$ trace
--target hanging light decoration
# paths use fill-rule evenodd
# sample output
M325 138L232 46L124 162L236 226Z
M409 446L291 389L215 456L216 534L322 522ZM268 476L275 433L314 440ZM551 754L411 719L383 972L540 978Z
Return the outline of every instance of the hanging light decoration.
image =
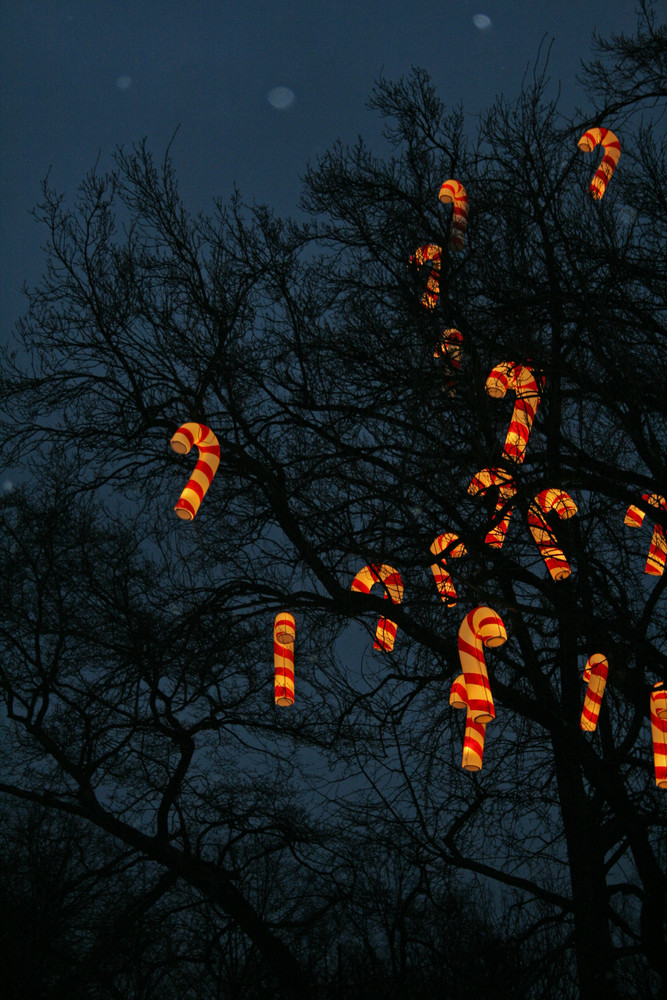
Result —
M655 523L645 569L645 573L653 575L663 575L667 553L667 540L664 529L661 524ZM630 505L624 519L625 525L633 527L641 527L646 513L634 505ZM642 494L642 499L651 506L659 510L667 511L667 501L660 494Z
M504 542L512 509L508 505L512 498L517 492L516 482L511 475L501 468L484 468L474 476L468 488L468 494L474 496L480 492L485 493L491 486L499 487L499 497L494 514L494 519L504 511L501 520L490 529L485 538L485 543L495 548L501 548Z
M578 141L578 147L584 152L588 153L593 151L597 145L602 145L604 151L602 160L590 184L589 191L592 197L597 200L602 198L620 157L620 143L615 134L606 128L595 127L586 131Z
M531 532L543 557L548 570L555 581L566 580L571 574L570 565L561 549L558 547L554 533L546 521L546 516L553 508L561 519L568 519L577 513L576 504L566 492L554 488L543 490L534 500L529 507L527 517Z
M274 690L275 704L279 706L291 706L294 702L294 661L295 619L289 612L281 612L276 615L274 626Z
M468 613L461 624L458 635L458 648L464 679L468 709L473 719L477 722L489 723L495 716L495 710L484 658L483 646L495 647L504 643L508 637L503 621L494 610L486 606L479 606Z
M655 780L656 784L659 788L667 789L667 690L665 690L663 682L659 682L654 685L654 689L651 693L650 707L654 760Z
M431 269L427 282L426 291L422 294L421 303L428 309L433 310L437 304L440 288L440 272L442 248L434 244L427 244L418 247L409 259L411 263L415 263L420 267L431 261L436 266Z
M454 371L457 372L461 370L461 347L463 340L461 332L454 328L450 328L443 331L440 342L433 354L433 358L446 360ZM456 383L452 380L448 380L445 387L450 396L454 396L456 391L455 387Z
M397 570L386 564L374 564L363 567L356 575L351 585L353 591L368 594L374 585L380 583L384 588L384 598L389 597L394 604L401 603L403 596L403 586L402 579ZM374 649L389 651L393 650L397 628L396 624L388 619L381 617L378 622L374 644Z
M462 250L464 243L464 235L467 227L468 211L468 198L464 186L457 180L451 179L444 182L441 186L438 197L440 202L444 204L452 203L453 211L450 235L450 249L456 251Z
M458 535L454 533L446 533L437 536L430 547L430 551L435 557L440 557L439 561L431 565L431 570L433 574L437 588L442 600L448 606L452 606L457 603L457 594L450 575L445 567L445 560L443 554L457 558L467 553L464 543L458 543Z
M528 439L534 418L540 399L540 390L545 383L540 379L540 386L534 371L530 368L514 362L502 362L493 368L486 380L486 392L495 399L504 397L508 389L515 391L516 401L504 447L504 455L518 463L523 463Z
M462 761L462 769L473 772L480 771L482 767L486 727L486 723L477 721L472 716L468 708L468 701L464 675L460 674L453 682L450 697L450 707L466 710L466 717Z
M189 422L180 426L170 441L171 448L177 453L187 455L194 444L199 449L199 458L193 472L174 509L180 518L186 520L193 520L216 472L220 461L220 448L215 434L204 424Z
M585 731L594 731L597 725L601 703L605 688L608 674L608 660L603 654L597 653L589 657L583 673L583 679L587 686L580 722L581 729Z

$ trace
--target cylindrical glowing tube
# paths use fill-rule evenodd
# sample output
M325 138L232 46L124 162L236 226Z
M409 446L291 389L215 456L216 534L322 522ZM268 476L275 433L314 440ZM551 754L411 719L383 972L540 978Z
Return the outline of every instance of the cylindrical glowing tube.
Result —
M443 204L453 203L453 211L450 235L450 250L461 250L464 243L464 235L467 227L468 211L468 198L464 186L457 180L451 179L444 182L440 189L438 197Z
M506 642L507 635L503 622L494 610L485 606L480 606L469 612L464 619L459 630L458 639L459 655L465 681L468 709L474 721L488 723L496 716L483 653L483 646L494 647Z
M664 528L656 522L654 528L645 569L645 573L658 576L663 574L667 555L667 539ZM624 519L625 525L633 527L641 527L646 513L634 505L630 505ZM667 501L660 494L642 494L642 499L652 507L667 511Z
M460 674L453 682L450 697L450 705L455 708L466 710L466 718L462 760L462 769L472 772L476 772L482 769L486 726L485 722L480 722L473 719L467 705L467 694L464 675Z
M279 706L291 706L294 702L294 658L295 620L293 616L286 612L281 612L275 617L274 628L274 692L275 704Z
M449 607L457 603L457 594L450 575L444 565L444 556L440 561L432 564L430 568L433 574L438 591L442 599ZM459 557L467 553L464 543L455 544L458 540L458 536L454 532L438 535L430 547L431 553L436 557L441 556L446 550L449 557Z
M667 695L662 682L658 682L651 693L651 700L650 707L654 761L655 779L656 785L660 788L667 789L667 699Z
M605 688L608 674L608 661L604 655L598 653L589 657L583 673L583 680L588 684L580 721L580 728L585 731L594 731L597 725L601 703Z

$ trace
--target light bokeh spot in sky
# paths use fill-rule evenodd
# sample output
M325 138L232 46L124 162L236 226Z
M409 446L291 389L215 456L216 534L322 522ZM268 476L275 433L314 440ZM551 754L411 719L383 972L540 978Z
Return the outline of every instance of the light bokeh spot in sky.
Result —
M268 92L267 98L269 103L275 108L279 110L283 110L287 108L294 102L295 96L293 92L288 88L280 86L274 88Z
M14 483L9 479L4 479L2 485L4 492L12 492L14 488Z
M472 19L475 26L480 30L486 30L490 28L492 23L491 19L487 15L481 14L475 14Z
M120 75L116 80L116 87L121 90L125 90L129 88L132 82L131 76L127 75Z

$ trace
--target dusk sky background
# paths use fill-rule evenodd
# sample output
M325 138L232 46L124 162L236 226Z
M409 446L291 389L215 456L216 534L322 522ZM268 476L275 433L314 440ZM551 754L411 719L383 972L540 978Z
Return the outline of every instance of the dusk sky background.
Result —
M526 69L534 64L541 41L553 41L549 67L553 83L562 82L562 110L587 106L576 79L583 58L588 58L594 28L606 36L636 29L635 4L630 0L389 0L189 0L5 0L0 9L2 96L1 208L2 284L2 343L9 341L13 324L26 307L21 285L36 283L43 269L43 233L28 213L40 197L40 183L50 168L50 183L72 201L78 184L99 157L100 170L110 167L114 148L146 139L159 159L180 124L171 152L188 209L211 213L216 196L226 200L237 184L246 200L267 203L283 215L296 214L303 170L339 138L353 144L359 133L381 149L381 120L364 106L379 75L395 80L417 65L428 70L445 104L465 106L470 134L475 135L476 117L499 93L515 98Z

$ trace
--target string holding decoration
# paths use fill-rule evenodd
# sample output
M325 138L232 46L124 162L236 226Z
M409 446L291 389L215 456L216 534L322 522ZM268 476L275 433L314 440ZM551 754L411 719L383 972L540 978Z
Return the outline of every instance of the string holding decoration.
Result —
M379 583L384 587L384 598L389 597L394 604L400 604L403 597L403 585L400 573L392 567L386 564L372 564L364 567L357 573L351 585L352 590L360 593L369 594L373 586ZM378 650L391 651L394 646L397 628L396 623L382 616L378 622L373 648Z
M438 535L430 547L430 552L435 556L440 558L438 562L431 564L431 568L440 597L449 607L457 603L457 594L450 575L446 568L443 554L457 558L467 553L464 543L458 543L458 535L450 532Z
M421 303L429 310L435 309L440 291L440 273L442 248L434 244L427 244L418 247L409 259L411 264L417 264L420 268L430 261L435 265L430 271L425 291L422 296Z
M499 488L499 497L494 514L494 518L504 511L502 518L490 529L485 538L485 543L495 548L501 548L504 542L512 509L508 504L517 492L516 483L512 476L502 468L485 468L476 474L468 487L468 494L474 496L480 492L485 493L490 487L495 486Z
M170 443L172 450L179 454L187 455L194 444L198 448L199 457L194 470L174 509L179 517L184 520L193 520L216 472L220 461L220 449L216 435L204 424L189 422L180 426L171 439Z
M556 581L566 580L571 574L570 566L563 552L558 545L554 533L546 521L546 516L554 509L561 519L568 519L577 513L576 504L566 492L553 488L544 490L535 497L528 510L527 518L533 538L536 542L551 576Z
M515 392L516 400L504 447L504 455L518 463L523 463L528 439L540 398L540 391L544 385L543 378L539 380L531 368L515 362L501 362L493 368L486 380L486 392L494 398L503 398L509 389Z
M294 651L295 635L295 619L293 615L287 612L277 613L274 623L274 698L275 704L282 707L291 706L295 699Z
M589 657L583 672L583 679L587 686L580 722L580 728L585 731L594 732L597 726L602 698L604 693L608 674L608 662L604 654L597 653Z
M464 674L459 674L453 682L450 697L450 706L456 709L462 709L466 711L465 727L462 760L462 768L467 771L476 772L482 769L484 747L486 731L486 723L474 719L469 709L467 692Z
M667 555L667 540L664 529L661 524L655 523L645 569L645 573L658 576L663 574ZM630 505L625 516L624 522L626 526L641 527L646 513L634 505ZM667 512L667 502L664 497L658 494L646 494L641 495L644 502L656 509Z
M452 204L453 210L450 234L450 249L454 251L462 250L464 243L464 237L467 226L468 212L468 197L464 187L458 180L450 179L442 184L438 196L439 201L444 204Z
M602 198L619 160L620 156L620 142L614 133L604 127L595 127L586 131L578 141L578 147L585 153L591 152L600 144L603 148L603 158L590 184L589 191L592 197L597 200Z

